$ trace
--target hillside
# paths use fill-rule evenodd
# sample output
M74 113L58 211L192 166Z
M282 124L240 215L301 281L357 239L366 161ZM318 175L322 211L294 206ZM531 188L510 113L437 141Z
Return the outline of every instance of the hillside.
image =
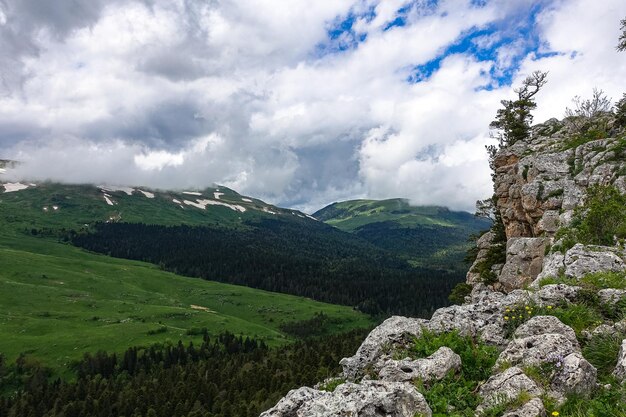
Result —
M466 252L470 246L469 237L489 228L492 224L489 220L476 217L466 212L454 212L444 207L432 206L412 206L406 199L389 199L387 200L356 200L334 203L314 213L314 217L341 230L352 233L380 248L399 254L416 265L460 271L464 271L467 266L462 262Z
M428 267L420 268L409 264L406 259L388 250L382 249L355 235L340 231L298 211L279 208L254 198L243 196L223 186L191 191L167 191L125 187L5 182L0 197L3 227L18 233L60 240L106 255L153 263L168 271L184 275L310 298L320 301L357 307L364 312L377 315L402 314L428 315L437 307L448 303L447 294L463 277Z

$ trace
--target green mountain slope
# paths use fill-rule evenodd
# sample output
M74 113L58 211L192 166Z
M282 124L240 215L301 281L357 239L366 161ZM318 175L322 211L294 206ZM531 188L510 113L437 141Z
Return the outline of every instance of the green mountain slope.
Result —
M273 346L294 339L281 329L284 324L310 319L322 311L331 319L331 333L371 325L370 319L365 315L347 307L316 302L309 299L238 286L184 277L162 271L153 265L94 254L46 239L6 233L0 233L0 332L0 352L11 362L22 352L54 368L64 368L72 360L79 359L83 353L101 350L120 352L131 346L146 346L154 343L201 340L201 329L205 328L212 334L227 331L261 339Z
M432 206L411 206L406 199L390 199L386 200L356 200L334 203L314 213L314 217L344 231L350 232L381 248L403 256L415 265L438 268L451 269L462 273L466 268L462 261L469 244L468 240L469 236L490 227L490 221L476 217L466 212L455 212L444 207Z

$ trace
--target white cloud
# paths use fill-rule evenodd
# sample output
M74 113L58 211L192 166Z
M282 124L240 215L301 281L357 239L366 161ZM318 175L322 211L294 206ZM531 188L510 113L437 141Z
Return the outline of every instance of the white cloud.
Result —
M626 73L626 61L614 51L620 18L626 15L626 5L620 0L518 1L493 0L484 7L473 6L469 0L445 0L427 10L428 1L418 1L406 17L406 25L383 30L407 1L349 0L327 1L189 1L181 2L120 0L100 3L82 14L43 24L26 33L33 47L3 58L0 50L0 62L20 62L19 77L12 73L2 79L0 89L14 92L0 96L0 156L25 160L19 175L57 180L185 188L221 183L252 195L310 210L339 199L359 197L406 197L420 204L442 204L471 211L475 200L489 195L491 186L484 146L488 141L488 126L502 99L512 94L512 86L487 92L485 86L494 85L490 73L501 74L525 50L523 40L502 45L494 62L481 62L466 54L449 55L433 68L428 78L414 85L405 81L415 68L436 59L462 35L476 28L500 28L472 41L481 48L491 48L518 25L531 7L541 4L538 33L543 49L561 51L563 55L540 58L526 57L514 84L534 69L550 70L550 82L538 98L537 121L562 114L574 94L585 95L596 85L618 99ZM359 46L328 54L328 30L351 13L357 15L352 30L367 37ZM9 45L15 30L8 11L7 25L0 27L0 46ZM376 15L372 20L357 17L373 7Z

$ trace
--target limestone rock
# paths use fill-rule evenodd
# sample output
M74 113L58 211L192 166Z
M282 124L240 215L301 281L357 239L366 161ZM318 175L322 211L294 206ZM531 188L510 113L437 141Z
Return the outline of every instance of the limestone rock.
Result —
M544 255L547 242L547 238L516 237L508 239L507 248L506 262L499 277L499 281L507 292L512 290L521 288L535 280L542 269Z
M610 305L614 305L625 297L626 297L626 290L622 289L609 289L603 289L597 292L601 303Z
M565 267L565 276L579 278L591 273L607 271L618 272L626 271L626 264L614 248L598 246L586 246L581 244L577 244L566 252L564 261Z
M337 387L334 392L317 391L310 388L301 388L290 392L274 407L261 414L261 417L345 417L349 416L362 417L413 417L417 414L426 417L432 417L432 412L422 395L410 384L394 382L372 381L365 381L361 384L345 383Z
M514 337L518 339L550 333L556 334L560 334L564 336L571 342L573 346L578 346L578 342L574 330L570 327L564 324L557 318L553 316L534 316L515 330Z
M581 288L577 286L571 286L564 284L550 284L539 289L534 295L533 300L541 306L546 306L550 305L554 306L566 302L571 302L575 301Z
M590 395L597 386L597 370L579 353L575 352L570 354L565 357L556 372L551 385L552 390L566 395L575 394L586 396Z
M539 396L543 394L543 389L537 385L534 381L524 374L523 370L518 367L512 367L507 369L503 372L492 376L480 387L479 394L483 400L481 405L481 409L486 409L501 403L510 401L515 399L520 393L525 392L533 396Z
M542 417L546 416L546 411L544 407L543 402L538 398L533 398L525 404L519 408L515 410L507 412L501 416L503 417Z
M407 359L399 360L389 360L382 368L379 374L381 380L401 382L417 379L427 382L441 380L452 370L459 370L461 366L461 358L448 347L442 347L427 358L414 360Z
M626 379L626 338L622 342L620 350L618 355L617 362L616 366L613 372L613 374L619 381L624 382Z
M381 356L384 352L385 347L389 347L393 344L401 344L407 342L412 337L416 337L421 336L423 327L428 321L421 319L393 316L386 320L372 331L358 349L355 355L349 358L344 358L340 362L343 368L343 372L345 377L351 380L357 378L367 366L373 365Z
M535 281L530 286L537 288L540 281L545 278L550 277L558 277L565 269L565 263L564 265L565 256L559 252L555 252L545 256L543 261L542 270L538 275Z
M565 357L568 355L579 351L578 345L574 345L566 336L559 334L541 334L512 340L498 358L495 366L498 367L506 363L513 365L534 366L538 366L551 361L556 357Z

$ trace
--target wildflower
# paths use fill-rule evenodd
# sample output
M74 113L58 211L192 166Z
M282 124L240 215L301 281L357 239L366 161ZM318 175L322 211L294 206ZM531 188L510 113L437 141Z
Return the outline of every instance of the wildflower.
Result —
M523 316L521 315L520 314L519 319L523 319Z
M530 310L530 307L529 306L525 306L526 311L527 310Z
M561 414L557 411L554 411L550 414L554 417L557 417Z
M509 320L509 317L508 316L504 316L504 320L507 321Z
M548 305L547 308L549 310L553 308L551 305Z
M508 307L506 310L507 313L511 311Z

